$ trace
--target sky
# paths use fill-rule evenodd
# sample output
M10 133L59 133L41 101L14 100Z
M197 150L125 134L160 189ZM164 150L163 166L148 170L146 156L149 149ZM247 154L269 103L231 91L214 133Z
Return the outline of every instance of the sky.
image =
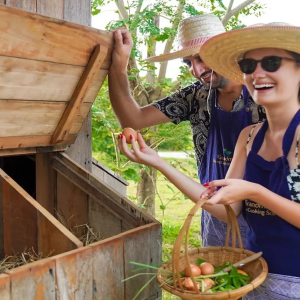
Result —
M265 8L261 17L248 16L242 19L243 23L246 25L251 25L257 23L284 22L297 26L300 26L300 0L258 0L259 3L265 5ZM107 5L102 9L101 13L96 16L92 16L92 27L100 29L105 30L105 27L109 21L118 19L118 16L115 12L117 8L113 0L111 3ZM177 59L171 61L168 65L167 73L167 77L175 79L179 73L179 66L182 65L181 59ZM158 50L157 54L161 54L163 50L163 46L162 44L158 46ZM244 1L242 0L235 0L233 7L235 7ZM227 6L230 0L223 0L223 3ZM145 1L149 2L152 0L147 0ZM159 67L159 63L155 66Z

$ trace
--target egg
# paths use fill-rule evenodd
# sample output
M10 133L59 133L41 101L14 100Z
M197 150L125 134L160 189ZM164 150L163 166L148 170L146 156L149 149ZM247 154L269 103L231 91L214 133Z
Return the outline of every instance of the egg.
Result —
M199 276L201 275L201 271L199 267L196 265L191 264L190 266L192 274L194 275L192 276ZM190 277L191 275L191 274L189 270L188 266L186 266L184 270L184 274L186 277Z
M239 269L237 269L237 272L245 276L249 276L249 274L243 270Z
M200 264L201 274L204 275L210 275L214 273L214 266L211 264L207 262L204 262Z
M128 128L124 128L122 132L122 133L125 137L126 139L126 143L129 144L131 143L130 134L133 138L134 136L135 141L137 138L137 134L135 130L131 128L127 127Z

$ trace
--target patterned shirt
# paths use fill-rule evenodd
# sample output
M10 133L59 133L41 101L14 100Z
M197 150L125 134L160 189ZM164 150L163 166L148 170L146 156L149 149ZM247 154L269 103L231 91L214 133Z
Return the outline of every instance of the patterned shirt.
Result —
M191 128L195 150L197 165L200 166L206 147L210 123L210 117L208 107L211 108L212 91L208 100L209 89L203 86L202 82L198 81L184 88L171 95L152 104L154 106L166 115L176 125L183 121L190 121ZM255 104L251 96L249 99L249 107L252 112L252 120L254 124L261 122L266 118L265 111L262 107ZM244 108L245 105L242 93L239 98L234 101L232 111L238 111ZM217 107L221 110L221 106Z

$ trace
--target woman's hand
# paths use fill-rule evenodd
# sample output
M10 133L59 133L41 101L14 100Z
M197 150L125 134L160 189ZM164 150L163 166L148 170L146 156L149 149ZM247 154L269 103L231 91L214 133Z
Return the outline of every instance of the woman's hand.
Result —
M121 153L125 155L128 159L134 162L157 168L159 167L163 159L158 155L156 151L147 146L140 133L138 131L137 134L137 140L139 147L137 145L135 139L131 135L131 139L132 149L127 146L125 137L121 134L119 136L119 146Z
M209 185L204 193L202 193L201 197L208 197L206 196L212 197L205 203L208 205L212 205L217 203L222 204L230 204L252 198L255 194L256 184L250 182L245 180L239 179L226 179L222 180L216 180L209 183ZM218 190L216 189L221 188Z

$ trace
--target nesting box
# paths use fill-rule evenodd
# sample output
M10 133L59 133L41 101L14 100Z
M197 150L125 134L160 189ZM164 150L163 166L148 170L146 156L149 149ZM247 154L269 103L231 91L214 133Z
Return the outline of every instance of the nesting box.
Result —
M0 275L0 299L10 300L17 299L52 299L132 299L141 287L148 279L142 278L124 283L122 279L130 276L133 266L128 263L135 260L147 264L159 264L161 257L160 247L161 233L161 224L134 205L121 193L110 186L71 159L64 151L70 144L74 143L85 119L109 70L113 45L112 33L0 5L0 211L0 259L30 249L43 254L45 258L5 272ZM100 233L102 240L86 246L75 233L77 228L88 223L93 230ZM158 285L153 281L140 295L138 299L159 299L160 293ZM59 214L67 221L67 226L58 220Z

